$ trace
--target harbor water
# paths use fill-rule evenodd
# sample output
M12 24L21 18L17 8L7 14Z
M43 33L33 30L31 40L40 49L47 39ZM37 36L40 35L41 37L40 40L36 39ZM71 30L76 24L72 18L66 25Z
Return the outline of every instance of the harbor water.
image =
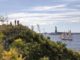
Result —
M46 36L50 37L51 40L56 42L59 41L66 44L66 48L67 47L73 50L80 51L80 34L72 34L72 40L62 40L60 37L60 35L51 35L53 34L49 35L51 34L46 34Z

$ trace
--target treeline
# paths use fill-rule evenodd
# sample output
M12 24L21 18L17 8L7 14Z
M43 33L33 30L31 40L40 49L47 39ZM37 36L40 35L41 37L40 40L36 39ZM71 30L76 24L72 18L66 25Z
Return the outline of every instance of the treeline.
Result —
M49 39L45 37L41 34L39 34L35 32L27 27L20 24L18 25L14 25L16 26L10 25L0 25L0 60L80 60L80 56L79 52L74 52L71 50L66 48L65 44L64 44L60 42L54 42Z

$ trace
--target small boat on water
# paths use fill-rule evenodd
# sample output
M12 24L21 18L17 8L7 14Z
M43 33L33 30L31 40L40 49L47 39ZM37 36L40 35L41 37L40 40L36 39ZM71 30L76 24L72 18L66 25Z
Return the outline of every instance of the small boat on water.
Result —
M62 33L60 37L61 37L62 40L67 40L72 41L72 36L71 32L67 32L69 33Z

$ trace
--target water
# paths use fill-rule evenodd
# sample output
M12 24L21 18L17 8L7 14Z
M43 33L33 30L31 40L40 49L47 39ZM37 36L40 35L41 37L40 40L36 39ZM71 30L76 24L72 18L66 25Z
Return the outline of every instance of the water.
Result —
M51 39L52 40L56 42L59 41L66 44L66 48L67 47L73 50L80 51L80 34L73 34L72 37L72 41L66 40L62 40L60 37L60 35L52 35L46 34L47 37L48 35Z

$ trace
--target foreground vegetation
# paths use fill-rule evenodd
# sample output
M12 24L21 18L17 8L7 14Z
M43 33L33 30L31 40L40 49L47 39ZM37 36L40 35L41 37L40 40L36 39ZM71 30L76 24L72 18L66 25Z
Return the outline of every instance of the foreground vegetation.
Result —
M74 52L71 50L66 48L65 44L63 44L59 42L54 42L49 39L45 37L41 34L39 34L35 32L34 31L29 29L28 27L21 25L14 25L16 26L10 25L0 25L0 60L80 60L80 54L76 52Z

